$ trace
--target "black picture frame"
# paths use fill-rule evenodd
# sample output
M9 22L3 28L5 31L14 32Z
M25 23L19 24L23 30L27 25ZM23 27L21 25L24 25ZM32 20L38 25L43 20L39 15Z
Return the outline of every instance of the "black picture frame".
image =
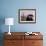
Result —
M18 14L18 22L21 23L36 23L36 9L19 9ZM30 19L29 20L29 18L30 18Z

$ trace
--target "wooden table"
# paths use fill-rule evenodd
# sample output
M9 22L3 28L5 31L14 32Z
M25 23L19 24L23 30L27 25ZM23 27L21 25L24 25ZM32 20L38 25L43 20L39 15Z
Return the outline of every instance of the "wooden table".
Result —
M39 35L25 35L26 32L11 32L11 35L8 35L6 31L4 34L4 46L43 46L43 35L39 32L34 32L32 33L37 33Z

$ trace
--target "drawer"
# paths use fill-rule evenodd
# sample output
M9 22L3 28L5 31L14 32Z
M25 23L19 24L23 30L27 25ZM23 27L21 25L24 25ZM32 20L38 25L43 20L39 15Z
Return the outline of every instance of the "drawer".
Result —
M28 35L25 35L25 41L27 38L27 40L31 39L35 40L33 39L37 40L38 38L39 40L43 40L43 36L39 35L38 36L36 35L32 36Z
M33 41L32 42L32 46L43 46L43 40L35 40Z
M5 40L4 42L4 46L23 46L23 40Z
M4 42L4 46L15 46L16 45L16 41L12 40L5 40Z
M12 40L16 39L14 40L20 40L24 39L24 36L22 35L14 35L16 36L10 35L12 36L8 35L3 37L5 38L3 39L8 39Z
M24 46L43 46L43 41L41 40L25 40L24 42Z

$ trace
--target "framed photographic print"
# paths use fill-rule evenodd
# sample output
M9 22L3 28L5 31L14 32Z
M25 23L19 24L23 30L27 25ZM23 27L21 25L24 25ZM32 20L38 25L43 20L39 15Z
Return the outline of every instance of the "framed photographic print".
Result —
M36 9L19 9L19 23L36 23Z

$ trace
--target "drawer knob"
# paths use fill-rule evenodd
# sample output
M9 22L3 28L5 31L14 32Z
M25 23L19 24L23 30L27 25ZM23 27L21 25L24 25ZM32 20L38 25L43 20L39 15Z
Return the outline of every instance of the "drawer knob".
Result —
M35 42L32 42L33 45Z

